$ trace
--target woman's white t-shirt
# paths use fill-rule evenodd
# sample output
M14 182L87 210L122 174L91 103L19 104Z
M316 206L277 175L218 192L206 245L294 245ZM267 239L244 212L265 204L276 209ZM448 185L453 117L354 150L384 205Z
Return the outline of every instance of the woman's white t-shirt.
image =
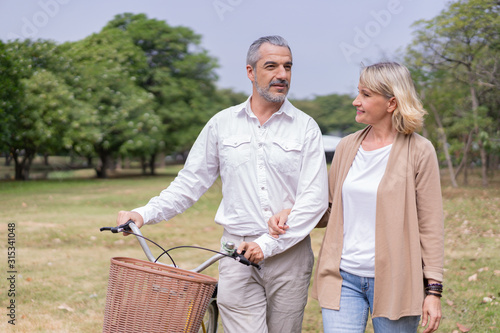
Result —
M343 184L342 193L343 207L344 227L343 248L340 266L340 269L352 274L363 277L374 277L375 261L375 236L376 204L377 192L379 184L385 172L392 145L393 144L371 151L366 151L360 146L356 156L345 180Z

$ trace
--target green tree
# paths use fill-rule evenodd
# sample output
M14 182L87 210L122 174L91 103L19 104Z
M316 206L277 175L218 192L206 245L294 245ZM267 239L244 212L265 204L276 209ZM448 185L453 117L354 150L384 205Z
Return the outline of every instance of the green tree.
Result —
M14 130L15 132L15 124L17 117L17 115L20 111L20 103L23 92L21 81L21 76L19 63L12 56L12 52L8 52L9 46L0 41L0 152L4 152L6 155L6 163L11 159L10 153L11 137Z
M120 148L120 154L123 156L134 156L140 158L143 174L147 173L147 167L149 167L152 174L154 174L156 160L154 159L158 150L164 149L165 143L163 140L164 135L161 120L152 107L150 110L136 115L135 122L126 130L124 134L127 140Z
M146 15L125 13L117 16L107 24L103 31L119 29L127 34L134 45L140 48L147 61L147 67L138 74L136 83L153 95L156 103L155 112L160 118L162 128L160 132L163 136L161 140L141 140L144 145L146 141L149 146L147 150L150 155L150 166L153 173L156 155L162 151L169 153L188 150L196 138L202 127L213 114L218 111L217 106L216 89L214 84L217 78L214 70L217 66L216 60L208 55L207 51L201 47L201 36L196 34L190 29L186 27L172 27L164 21L149 19Z
M419 66L413 66L410 61L409 67L422 99L424 106L429 113L429 117L426 118L424 128L425 136L431 140L437 148L439 159L444 160L448 169L451 183L453 187L458 187L456 179L457 174L463 166L464 159L461 164L459 158L463 151L464 143L470 150L470 143L465 142L473 137L469 135L464 135L471 126L471 120L467 119L468 113L463 111L468 105L467 92L466 87L446 71L437 71L429 72L421 70ZM459 167L455 169L455 165L459 165Z
M461 118L471 120L468 128L464 129L463 136L467 137L462 154L463 167L466 171L469 159L469 154L474 143L478 148L482 170L483 186L488 185L487 168L487 147L492 145L491 141L495 135L495 124L498 125L494 114L498 114L498 110L492 110L487 103L490 94L498 94L499 84L498 66L500 58L499 38L500 24L500 2L493 0L469 0L452 3L435 18L428 20L423 20L416 23L417 30L415 39L408 52L411 59L416 66L428 71L447 71L468 90L468 106L458 111L468 113ZM456 93L454 98L461 98Z
M75 105L71 91L57 75L63 58L59 54L56 45L52 42L40 40L36 41L28 40L24 41L16 41L6 44L5 52L12 58L11 78L19 79L21 95L16 95L17 101L9 107L2 137L3 145L8 148L10 154L13 158L15 165L15 180L28 180L32 161L37 153L56 151L62 149L62 138L65 132L65 125L68 121L71 108Z
M15 162L22 158L26 163L16 163L16 179L28 179L31 163L36 153L47 154L53 154L59 152L63 149L63 142L65 141L66 129L71 123L72 119L72 110L79 104L75 100L70 88L52 72L46 70L36 71L31 78L22 80L26 90L23 106L23 112L17 120L16 132L13 138L13 142L11 149ZM23 152L23 157L20 156L20 152Z
M139 126L142 114L151 113L154 106L154 96L146 91L137 84L136 80L147 67L146 59L139 48L135 46L124 32L118 29L108 29L77 42L65 44L61 46L70 61L65 66L65 74L66 82L72 86L76 98L88 106L89 114L80 114L81 118L78 124L78 131L71 132L77 136L74 141L74 151L88 154L90 146L101 161L96 168L97 177L105 178L113 157L116 157L122 146L130 137L131 131Z

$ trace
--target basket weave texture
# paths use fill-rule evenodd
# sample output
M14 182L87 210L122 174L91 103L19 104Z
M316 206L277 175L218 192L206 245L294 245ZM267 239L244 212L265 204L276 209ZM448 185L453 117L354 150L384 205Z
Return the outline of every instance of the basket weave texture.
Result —
M111 259L111 262L104 317L103 332L109 333L122 332L130 333L135 332L147 333L166 332L198 332L205 312L218 280L211 277L181 269L132 258L117 257Z

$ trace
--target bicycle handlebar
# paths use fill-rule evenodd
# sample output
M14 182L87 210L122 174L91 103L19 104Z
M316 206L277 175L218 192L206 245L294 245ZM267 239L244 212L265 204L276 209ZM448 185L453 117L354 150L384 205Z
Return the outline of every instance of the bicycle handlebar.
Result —
M101 227L100 229L101 233L103 231L110 231L113 233L119 233L125 231L132 231L130 224L134 224L135 225L134 221L130 220L127 222L119 226L113 227Z
M226 243L224 247L226 253L220 253L216 254L203 263L192 271L199 273L217 261L226 256L234 259L239 262L248 266L253 266L259 270L261 269L260 265L254 263L249 261L248 259L244 257L244 251L239 255L234 248L234 243ZM153 262L157 261L151 252L140 230L132 220L130 220L125 223L121 225L114 227L104 227L100 228L100 231L110 231L113 233L127 232L135 235L141 246L149 261ZM159 245L153 242L155 245L159 246Z
M234 252L231 257L232 257L237 261L248 266L250 266L250 265L255 267L259 270L261 269L260 265L254 263L250 261L244 256L245 252L243 250L241 254L238 254L235 250Z
M149 247L144 239L140 230L132 220L130 220L125 223L119 226L115 227L104 227L100 228L100 232L107 230L111 231L113 233L128 232L135 235L148 260L151 262L156 262L156 259L149 248Z

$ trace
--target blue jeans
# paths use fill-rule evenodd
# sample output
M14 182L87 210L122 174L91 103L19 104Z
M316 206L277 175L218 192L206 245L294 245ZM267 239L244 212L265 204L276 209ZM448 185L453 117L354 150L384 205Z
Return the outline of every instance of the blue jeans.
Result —
M324 333L363 333L366 328L369 312L373 313L374 278L367 278L354 275L341 270L340 272L343 279L340 302L340 310L322 309ZM373 318L372 321L375 333L386 333L399 332L404 333L417 332L420 316L409 316L403 317L398 320L392 320L382 317Z

